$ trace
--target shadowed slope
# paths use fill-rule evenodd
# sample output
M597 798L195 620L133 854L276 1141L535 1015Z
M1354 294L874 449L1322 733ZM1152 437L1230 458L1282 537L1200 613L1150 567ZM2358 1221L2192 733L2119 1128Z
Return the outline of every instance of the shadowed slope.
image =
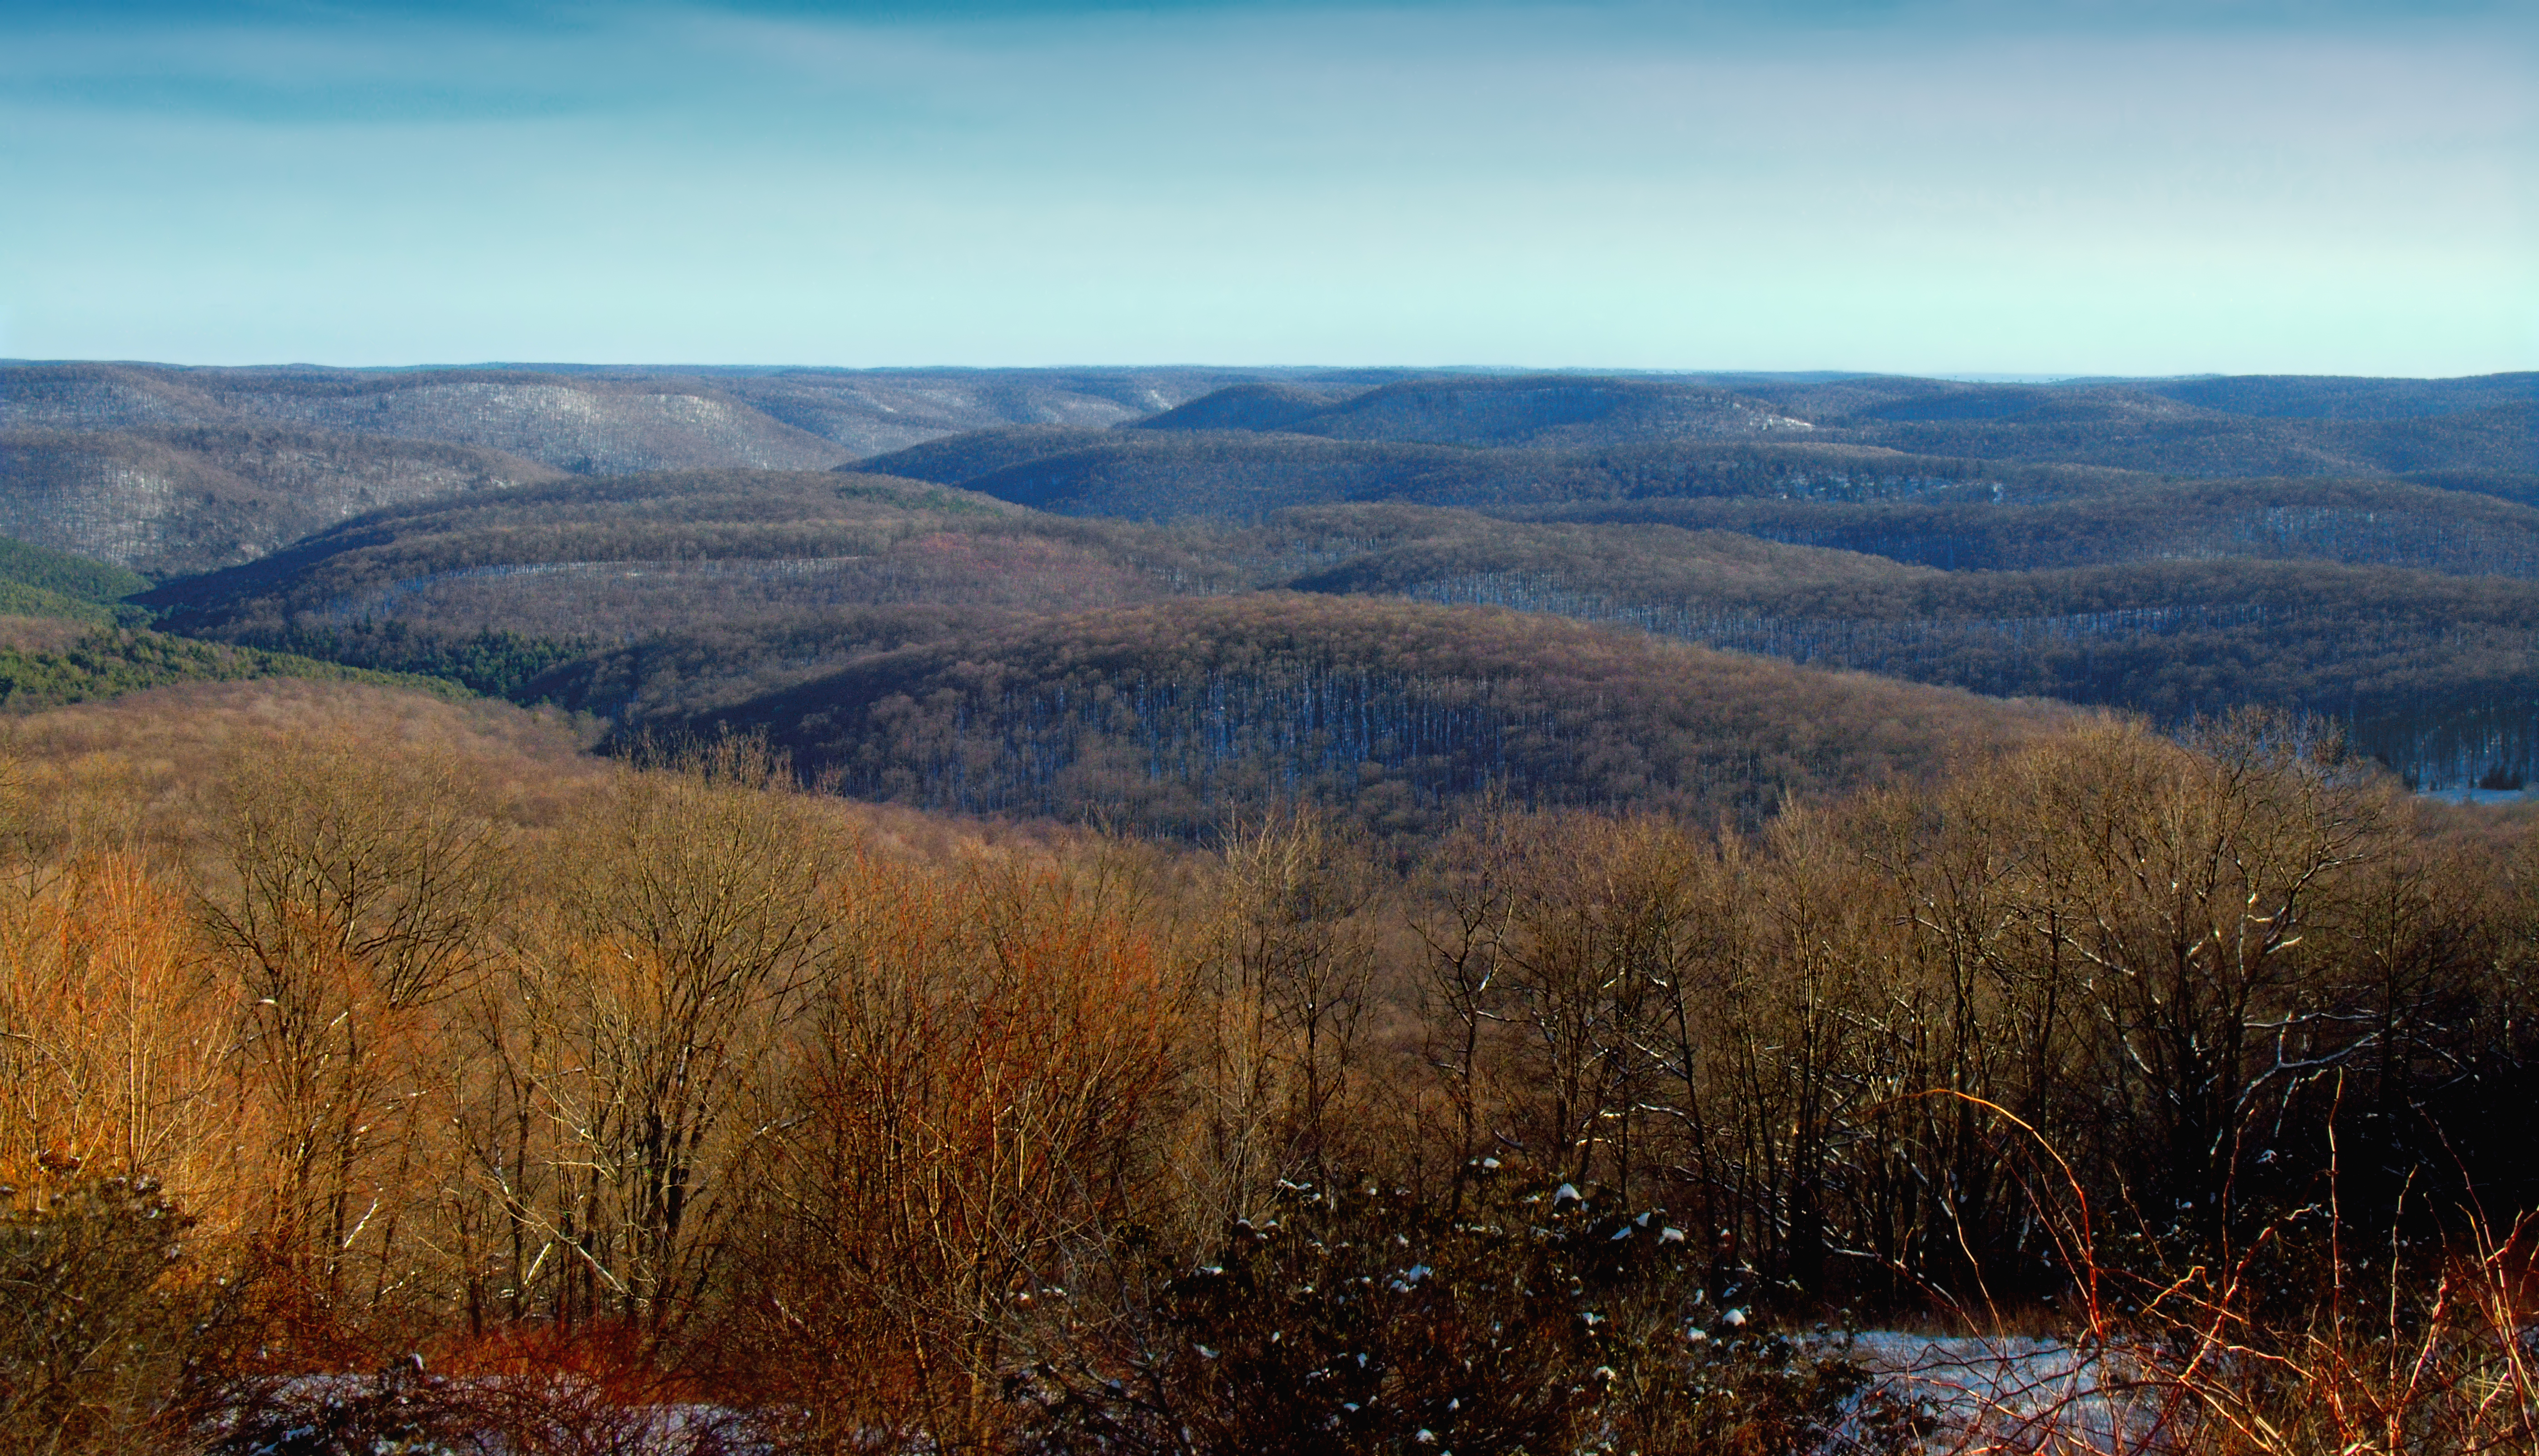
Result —
M1156 430L1220 429L1270 430L1354 441L1474 446L1594 447L1690 439L1728 439L1807 433L1811 426L1729 391L1679 384L1588 377L1543 376L1512 379L1467 378L1403 381L1313 408L1313 397L1301 390L1239 386L1143 422L1140 428Z

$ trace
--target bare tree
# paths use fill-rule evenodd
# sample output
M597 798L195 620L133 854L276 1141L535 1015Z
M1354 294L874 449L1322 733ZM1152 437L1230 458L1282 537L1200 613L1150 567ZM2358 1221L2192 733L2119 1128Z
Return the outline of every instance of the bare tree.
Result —
M222 788L221 851L227 877L204 893L203 919L240 978L244 1065L271 1108L277 1137L269 1235L280 1270L322 1309L343 1310L376 1302L405 1282L403 1224L420 1198L423 1124L415 1108L426 1092L430 1008L465 985L485 965L505 876L505 844L452 762L430 754L383 757L345 736L262 744L238 756Z

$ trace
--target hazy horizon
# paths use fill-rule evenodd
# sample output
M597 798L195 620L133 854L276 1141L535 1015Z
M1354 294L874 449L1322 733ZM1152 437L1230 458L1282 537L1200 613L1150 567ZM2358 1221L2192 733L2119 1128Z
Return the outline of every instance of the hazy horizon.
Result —
M214 365L306 361L346 368L472 359L831 367L1132 367L1156 359L1292 359L1296 368L1425 368L1403 359L1519 359L1507 368L1738 373L1841 372L2031 379L2300 373L2446 378L2539 368L2539 22L2511 4L2002 5L1985 0L1835 0L1749 14L1725 5L1390 3L847 3L361 5L0 4L0 356Z
M1574 375L1583 377L1731 379L1789 381L1886 378L1933 380L1966 383L2036 384L2149 383L2250 376L2209 371L2157 375L2120 375L2086 372L1927 372L1821 369L1658 368L1585 365L1433 364L1377 363L1337 365L1283 362L1257 363L1223 360L1137 361L1123 363L1059 362L1034 365L987 365L945 361L853 365L800 362L573 361L451 360L334 365L306 360L269 360L215 364L130 358L0 358L0 368L96 366L188 370L303 370L370 373L502 371L530 373L618 371L662 374L765 374L789 373L903 374L1024 371L1109 373L1195 371L1444 375ZM2529 370L2501 370L2462 375L2370 375L2269 371L2270 376L2350 379L2459 380L2534 372Z

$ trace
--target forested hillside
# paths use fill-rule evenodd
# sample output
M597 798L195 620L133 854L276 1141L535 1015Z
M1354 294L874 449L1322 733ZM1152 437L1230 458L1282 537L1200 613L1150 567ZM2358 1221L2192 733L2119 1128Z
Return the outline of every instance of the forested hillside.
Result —
M1040 514L966 492L868 475L713 473L615 478L376 513L258 563L165 587L143 598L186 631L376 668L438 673L486 691L601 714L629 733L775 692L871 654L965 638L1035 614L1281 587L1555 613L1721 648L1973 690L2129 709L2170 725L2251 703L2335 717L2363 749L2426 785L2526 781L2539 766L2537 587L2504 559L2531 512L2480 497L2446 520L2442 494L2418 487L2194 483L2050 500L2102 481L2031 481L2045 504L1887 502L1664 498L1573 509L1534 521L1401 505L1292 509L1255 525L1154 525ZM2230 512L2276 528L2231 553L2207 552ZM2348 502L2300 517L2265 501L2277 488ZM1778 534L1874 547L1959 570L1763 538ZM2398 568L2318 561L2333 550Z
M1655 441L1788 434L1939 455L2073 462L2188 475L2359 475L2439 470L2528 473L2534 469L2531 435L2539 375L2436 381L2306 379L1991 384L1869 377L1835 380L1733 379L1728 387L1565 376L1409 381L1335 400L1309 388L1240 384L1146 421L1140 428L1277 432L1354 440L1492 446L1613 446Z
M2011 570L2173 559L2313 560L2487 576L2528 577L2539 573L2539 510L2477 493L2444 490L2393 480L2286 480L2159 481L2036 501L1982 495L1860 502L1742 498L1654 498L1507 508L1506 514L1524 519L1614 522L1661 522L1701 529L1726 529L1794 544L1827 546L1953 570Z
M2144 478L2129 472L1911 455L1869 447L1685 442L1579 450L1481 450L1418 444L1335 442L1307 437L1228 431L1098 432L1044 427L1001 429L949 438L867 461L862 468L970 488L1043 510L1140 519L1254 520L1281 506L1386 500L1491 511L1575 502L1712 496L1858 500L1955 492L1989 500L1997 486L2023 500L2114 489Z
M2022 741L2061 719L2040 705L2012 705L1860 675L1813 672L1531 614L1254 592L1243 596L1033 619L1013 628L882 654L786 691L688 721L651 724L703 735L733 728L761 734L852 795L942 809L1088 817L1157 833L1201 837L1267 802L1320 802L1388 833L1436 832L1466 806L1495 797L1526 805L1642 806L1754 824L1787 796L1934 773L1952 754Z
M1813 427L1725 390L1648 381L1556 376L1482 378L1402 381L1327 403L1306 387L1240 385L1141 422L1138 429L1274 431L1343 440L1475 446L1613 446L1658 441L1807 434Z
M108 432L31 429L0 431L0 532L159 576L184 575L250 560L364 510L403 501L437 499L556 478L563 472L524 458L468 447L269 427L163 426Z
M1364 552L1292 581L1300 590L1394 593L1441 603L1479 603L1621 624L1713 647L1970 689L1979 693L2120 707L2171 725L2252 704L2324 715L2343 723L2357 749L2427 785L2539 778L2539 582L2297 562L2145 560L2083 568L1948 572L1834 551L1784 546L1730 531L1690 531L1664 525L1544 525L1393 507L1291 513L1282 523L1363 540Z
M2539 375L2503 375L2456 381L2362 381L2285 378L2031 385L1974 384L1899 379L1857 379L1823 382L1749 384L1744 391L1799 416L1834 438L1911 451L2009 459L2058 460L2196 475L2358 475L2442 469L2530 473L2533 469L2533 409L2539 398Z
M141 616L137 609L115 605L120 599L148 587L147 580L114 565L0 536L0 616L67 619L101 624L110 622L122 615Z
M0 537L0 714L13 715L69 704L105 699L172 684L290 677L331 681L359 681L445 692L453 690L428 677L383 674L337 661L168 635L143 628L151 613L121 599L148 587L147 580L120 567Z
M1237 381L1300 372L1180 369L1092 371L901 370L896 371L504 367L469 370L179 369L143 365L0 365L0 429L116 431L189 425L234 427L270 424L499 449L583 474L696 467L809 468L983 427L1030 422L1104 427L1141 418Z
M1883 554L1943 567L2010 568L2176 556L2299 557L2483 574L2528 574L2531 476L2505 471L2390 475L2183 479L2093 465L1915 454L1859 445L1674 443L1590 450L1478 450L1430 445L1367 444L1237 431L1100 432L1042 429L958 436L868 461L870 469L952 484L1045 511L1139 520L1255 521L1281 508L1356 502L1405 502L1535 519L1662 520Z
M0 370L6 522L17 533L171 579L143 601L180 631L370 668L428 672L481 690L598 713L627 733L767 699L869 658L1028 628L1037 615L1280 588L1550 613L1731 650L1977 691L2128 709L2172 726L2247 702L2327 715L2413 783L2522 782L2534 773L2532 621L2521 584L2539 578L2528 376L2435 381L2276 379L2013 385L1866 378L1642 379L1209 371L183 371L83 365ZM929 439L844 472L645 470L659 461L772 459L825 467L888 417Z

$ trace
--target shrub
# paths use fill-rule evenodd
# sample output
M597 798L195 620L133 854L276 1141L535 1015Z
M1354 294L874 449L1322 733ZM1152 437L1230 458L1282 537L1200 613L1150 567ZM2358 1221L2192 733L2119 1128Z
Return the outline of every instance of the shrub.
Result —
M139 1447L177 1387L189 1322L171 1273L183 1257L182 1241L190 1221L151 1181L79 1175L73 1165L48 1172L36 1190L9 1190L0 1214L0 1442L19 1452L127 1451Z
M1807 1450L1843 1421L1866 1378L1834 1339L1767 1333L1751 1293L1713 1293L1695 1244L1655 1210L1634 1214L1565 1184L1547 1190L1485 1171L1460 1212L1364 1181L1332 1188L1282 1184L1273 1218L1236 1223L1212 1263L1163 1281L1153 1320L1133 1353L1042 1363L1023 1380L1040 1407L1038 1441L1044 1448L1189 1453L1432 1451L1461 1452Z

